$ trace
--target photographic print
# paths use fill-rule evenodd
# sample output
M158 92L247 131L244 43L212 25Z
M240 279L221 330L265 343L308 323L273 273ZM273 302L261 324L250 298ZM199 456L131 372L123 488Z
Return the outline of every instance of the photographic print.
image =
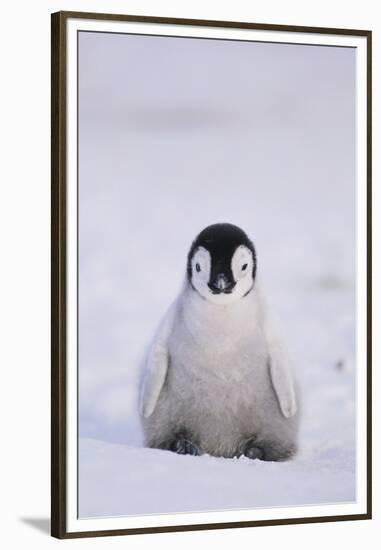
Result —
M52 535L61 538L113 534L371 518L370 428L370 247L370 32L62 12L52 15L52 491Z

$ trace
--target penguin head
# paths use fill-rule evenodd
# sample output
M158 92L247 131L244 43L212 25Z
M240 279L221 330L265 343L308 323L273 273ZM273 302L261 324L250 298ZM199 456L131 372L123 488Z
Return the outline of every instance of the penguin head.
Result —
M248 295L254 286L256 271L256 254L254 246L244 231L235 225L224 223L218 223L207 227L197 236L192 245L188 254L187 271L188 280L192 289L205 299L215 304L224 305L232 304Z

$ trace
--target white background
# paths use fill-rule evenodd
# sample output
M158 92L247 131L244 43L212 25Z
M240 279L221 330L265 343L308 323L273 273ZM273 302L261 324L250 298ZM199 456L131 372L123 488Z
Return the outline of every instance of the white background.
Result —
M360 3L321 0L318 5L296 1L278 2L269 0L260 5L249 2L203 2L145 1L135 2L107 1L45 2L41 1L32 3L10 2L2 11L1 52L2 75L0 113L2 141L0 220L1 249L0 294L1 330L0 362L2 375L0 402L2 423L1 432L1 545L5 548L47 548L61 543L82 548L97 545L105 548L127 545L131 548L148 548L154 543L174 549L179 544L188 549L197 544L227 547L242 545L294 548L318 548L339 543L347 548L376 547L376 536L380 530L378 490L380 476L375 468L375 519L371 522L337 523L329 524L170 534L60 542L49 538L47 533L50 508L50 444L49 440L50 414L50 141L50 12L58 9L250 21L257 22L357 28L371 28L374 32L374 57L378 59L380 47L376 3L364 1ZM377 130L379 111L377 104L381 70L376 62L374 69L374 150L379 149ZM380 279L380 258L375 257L374 280ZM376 439L374 462L379 463L380 449ZM380 232L380 221L375 220L374 237ZM379 364L381 357L377 348L373 364ZM374 163L374 183L378 178L378 165ZM375 424L378 428L379 408L374 411ZM379 386L379 375L375 371L374 388ZM374 205L378 202L379 194L375 188ZM374 326L380 325L375 311ZM380 243L375 239L374 249L380 248Z

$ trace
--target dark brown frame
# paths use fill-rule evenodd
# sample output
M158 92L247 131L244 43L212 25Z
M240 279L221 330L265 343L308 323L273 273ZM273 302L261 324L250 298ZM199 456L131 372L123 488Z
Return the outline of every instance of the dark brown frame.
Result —
M51 535L61 539L114 535L219 529L225 528L246 527L371 519L372 515L372 361L371 353L372 287L371 182L372 146L371 131L372 87L372 33L368 30L359 30L266 24L242 22L203 20L77 12L58 12L51 15L51 90L52 94L51 115L52 128L51 153L51 176L52 184L51 207L51 254L52 258L51 277L51 455ZM367 43L367 512L362 514L271 520L232 522L205 524L77 532L67 532L66 527L66 144L66 23L69 18L122 21L248 29L359 36L366 37Z

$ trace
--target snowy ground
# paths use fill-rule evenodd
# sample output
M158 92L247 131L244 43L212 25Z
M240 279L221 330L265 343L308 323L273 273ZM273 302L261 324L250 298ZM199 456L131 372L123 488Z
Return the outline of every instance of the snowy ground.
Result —
M153 449L141 449L86 439L80 441L80 465L81 493L79 513L81 517L208 511L264 507L345 502L354 501L354 465L350 447L341 445L339 450L333 446L282 465L244 458L236 459L226 459L207 456L198 457L184 456Z
M354 55L352 49L236 43L231 47L213 42L179 41L173 49L173 39L157 39L152 50L149 38L85 33L80 38L79 289L79 494L80 516L115 515L352 501L355 497L355 380L354 347L355 324L354 177ZM274 312L278 315L287 343L299 372L303 396L300 454L293 462L279 464L199 457L185 457L143 448L137 403L143 353L157 323L182 284L187 250L196 233L208 224L220 221L233 222L247 230L258 250L258 276Z

